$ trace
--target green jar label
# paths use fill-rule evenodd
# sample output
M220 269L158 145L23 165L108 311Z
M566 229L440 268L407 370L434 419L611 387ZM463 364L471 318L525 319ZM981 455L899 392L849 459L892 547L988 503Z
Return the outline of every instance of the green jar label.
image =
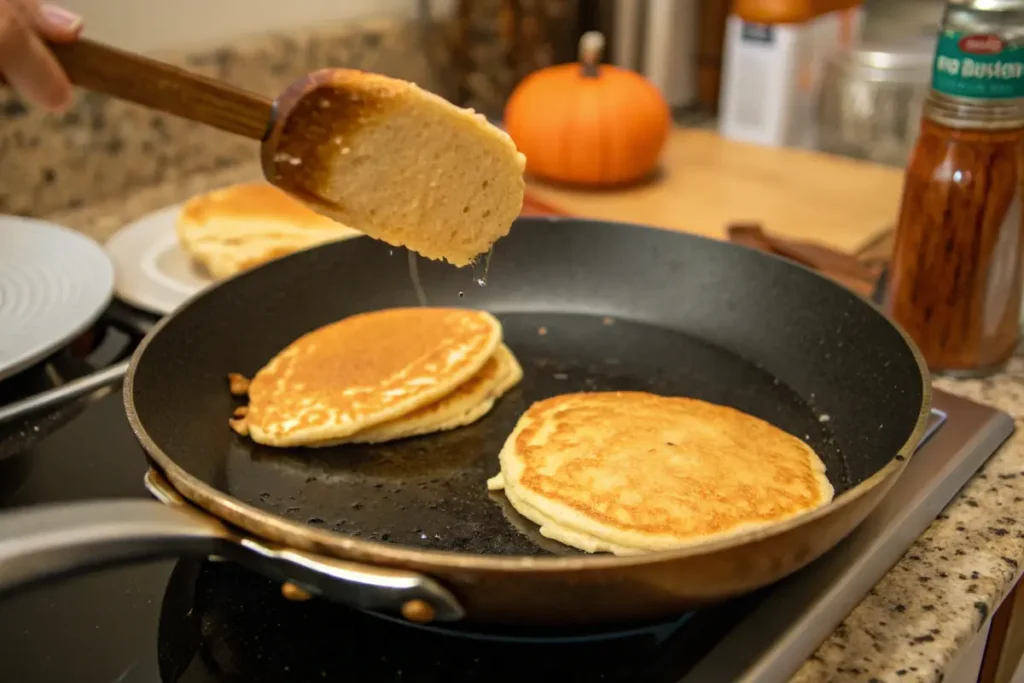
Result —
M939 37L934 61L932 89L949 96L976 99L1003 99L1024 97L1024 47L1009 43L995 34L967 34L955 31L944 31Z

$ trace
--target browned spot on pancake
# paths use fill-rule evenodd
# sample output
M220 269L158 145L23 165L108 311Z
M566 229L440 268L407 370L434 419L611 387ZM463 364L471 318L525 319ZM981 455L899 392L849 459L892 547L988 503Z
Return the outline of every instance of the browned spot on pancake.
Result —
M355 132L377 124L391 110L401 105L403 97L414 85L370 73L339 69L326 69L309 74L305 82L294 85L278 98L279 119L284 121L283 126L271 132L270 144L264 145L263 168L273 183L311 204L324 205L322 187L329 182L332 162L341 152L348 138Z

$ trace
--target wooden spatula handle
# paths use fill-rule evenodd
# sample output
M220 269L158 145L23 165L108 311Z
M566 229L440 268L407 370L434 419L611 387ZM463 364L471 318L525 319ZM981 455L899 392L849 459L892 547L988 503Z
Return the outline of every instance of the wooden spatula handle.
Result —
M74 84L95 92L101 93L257 140L262 140L270 125L273 114L273 103L268 99L177 67L85 39L80 39L74 42L50 45L52 50Z

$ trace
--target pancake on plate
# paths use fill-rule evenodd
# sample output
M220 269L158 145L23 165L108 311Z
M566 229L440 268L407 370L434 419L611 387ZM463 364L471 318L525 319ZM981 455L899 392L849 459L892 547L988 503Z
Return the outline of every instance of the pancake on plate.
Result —
M215 278L222 279L269 261L319 244L359 236L359 232L313 211L284 192L267 183L255 182L230 186L194 197L184 204L176 225L177 234L182 248Z
M352 443L379 443L426 434L450 430L473 423L488 413L496 401L519 382L523 375L522 369L510 349L501 343L494 354L477 373L445 397L401 417L358 432L344 441Z
M249 407L240 409L231 423L233 429L261 444L279 447L337 445L364 430L401 418L447 396L482 370L501 344L502 331L499 321L486 312L466 309L417 307L389 309L352 316L305 334L282 350L248 382L234 375L232 393L248 393ZM440 415L446 419L453 416L446 412Z
M688 398L659 396L641 392L570 393L534 403L522 416L500 452L500 473L487 482L489 490L502 490L518 513L538 524L542 535L587 552L609 552L622 555L681 548L721 539L781 522L829 503L835 493L826 476L824 463L806 443L769 423L732 408Z

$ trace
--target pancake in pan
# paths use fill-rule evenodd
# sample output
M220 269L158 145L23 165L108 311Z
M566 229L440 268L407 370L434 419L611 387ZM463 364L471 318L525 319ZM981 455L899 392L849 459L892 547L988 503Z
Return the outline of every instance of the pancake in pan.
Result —
M442 399L396 419L359 432L343 441L350 443L379 443L426 434L450 430L473 423L488 413L496 401L522 379L523 371L509 348L501 343L496 351L479 372Z
M542 535L588 552L610 552L622 555L681 548L724 538L777 523L829 503L834 495L822 461L806 443L766 422L732 408L688 398L659 396L641 392L572 393L534 403L522 416L500 453L501 472L487 483L491 490L503 489L516 511L539 525Z
M352 316L310 332L291 343L258 372L248 385L249 406L230 424L239 434L248 435L258 443L277 447L334 445L365 429L393 420L441 399L475 375L494 354L501 340L501 324L487 312L473 310L423 307L390 309Z

